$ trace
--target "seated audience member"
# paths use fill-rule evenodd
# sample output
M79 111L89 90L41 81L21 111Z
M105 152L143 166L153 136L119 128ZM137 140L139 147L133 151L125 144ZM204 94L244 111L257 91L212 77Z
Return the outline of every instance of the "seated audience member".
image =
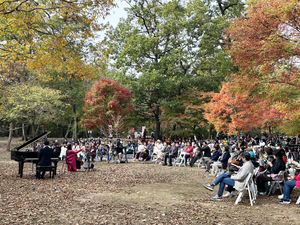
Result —
M169 147L167 142L164 142L163 145L162 149L157 156L157 161L160 162L164 161L165 156L169 150L170 147Z
M281 151L279 150L275 150L273 154L274 160L272 161L268 161L267 164L269 165L271 174L267 174L268 170L266 170L266 173L263 173L258 176L256 180L257 184L258 192L258 194L266 195L266 182L274 180L277 175L280 171L284 171L286 167L285 168L285 163L284 163L282 158Z
M130 141L129 141L127 146L126 149L127 154L135 154L135 148L132 142Z
M217 195L211 198L213 201L222 201L222 195L226 184L235 188L236 190L241 191L244 186L245 179L246 179L249 173L253 173L253 165L250 161L250 154L246 152L241 155L241 156L244 163L240 170L239 170L237 174L231 176L231 177L226 173L221 174L212 184L204 184L203 186L208 189L212 191L216 185L220 184L219 188L218 193Z
M232 154L231 153L230 161L233 162L235 161L235 164L238 164L238 160L237 159L240 154L240 148L236 146L235 148L234 146L234 150ZM229 167L231 167L230 163L229 162Z
M141 154L145 149L145 146L143 142L142 142L140 143L139 143L137 152L136 153L134 161L135 161L140 158Z
M197 160L201 158L202 156L202 152L197 144L194 144L193 156L190 161L189 165L192 167L193 167L193 166Z
M203 152L202 157L200 160L201 160L202 164L202 168L206 168L206 163L210 160L211 156L211 149L209 147L207 142L205 140L202 145L202 149L200 146L200 151Z
M250 151L249 153L251 158L250 159L252 163L254 165L254 169L255 168L259 167L259 164L256 160L255 155L253 151Z
M285 164L287 164L287 157L284 150L282 149L280 149L281 155L282 153L282 158Z
M209 161L207 162L206 167L206 171L204 172L208 173L210 169L210 168L213 163L218 161L220 155L219 150L220 148L218 144L215 144L213 148L212 147L213 152L211 157Z
M184 158L185 156L185 165L187 165L187 160L188 158L192 158L193 156L193 147L192 147L190 142L188 142L184 152L185 153Z
M217 175L217 173L219 169L220 166L222 169L223 170L227 169L228 161L229 157L230 159L229 147L227 146L224 147L221 147L222 150L222 154L218 161L214 162L212 166L212 175Z
M260 149L259 152L259 161L260 167L259 172L263 172L267 170L267 173L271 173L270 172L271 167L268 164L269 161L274 161L273 152L272 148L268 147L267 146L264 150L265 154L261 153L263 152L263 149Z
M153 147L153 142L151 141L152 142L148 141L146 149L148 150L150 155L153 153L154 145Z
M153 153L154 156L155 154L158 158L158 155L162 152L163 146L160 140L157 140L155 143ZM161 161L159 160L158 160L159 162Z
M178 147L175 146L175 142L172 142L171 145L170 149L169 147L169 151L165 156L164 162L166 166L167 162L168 158L169 159L169 163L168 166L172 166L172 159L177 157L178 153Z
M150 160L150 158L151 158L149 154L149 150L147 148L141 153L142 163L144 163L146 161Z
M284 184L283 193L284 191L283 195L278 196L279 200L280 198L279 203L282 204L290 204L291 200L290 198L290 194L295 186L299 188L300 188L300 172L297 176L291 177L291 179L290 181L286 181Z

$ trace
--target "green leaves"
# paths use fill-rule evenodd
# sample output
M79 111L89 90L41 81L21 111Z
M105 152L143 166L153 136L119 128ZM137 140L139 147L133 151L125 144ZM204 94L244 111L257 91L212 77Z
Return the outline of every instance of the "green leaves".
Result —
M135 94L134 99L137 114L150 124L149 117L155 118L157 128L162 121L161 112L178 117L185 111L180 107L168 107L172 105L182 105L186 99L190 90L194 88L198 90L209 91L217 91L221 82L227 76L231 74L234 68L229 57L225 55L223 47L224 43L222 36L224 32L224 28L228 26L230 18L240 5L240 2L227 1L223 4L225 15L221 14L214 1L196 0L184 4L179 1L170 1L163 3L157 0L143 1L132 1L128 10L128 17L120 21L116 29L110 28L104 42L108 53L107 57L111 58L113 67L122 70L123 75L119 76L120 80L124 80L123 76L129 77L126 82Z
M2 99L1 103L0 114L1 118L9 121L13 119L18 120L26 121L31 124L38 121L41 123L55 120L55 115L63 113L58 109L62 108L62 102L59 100L63 97L60 91L59 91L48 88L44 88L40 86L35 86L31 84L27 83L22 83L22 84L11 86L6 94L5 98L0 98Z

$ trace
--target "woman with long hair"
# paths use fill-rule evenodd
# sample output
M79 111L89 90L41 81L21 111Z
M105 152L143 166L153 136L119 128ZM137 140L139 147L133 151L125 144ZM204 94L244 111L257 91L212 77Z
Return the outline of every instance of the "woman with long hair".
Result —
M67 145L66 157L65 162L66 160L68 171L69 171L77 172L76 162L77 154L78 153L83 150L81 149L77 151L72 150L72 145L70 144Z

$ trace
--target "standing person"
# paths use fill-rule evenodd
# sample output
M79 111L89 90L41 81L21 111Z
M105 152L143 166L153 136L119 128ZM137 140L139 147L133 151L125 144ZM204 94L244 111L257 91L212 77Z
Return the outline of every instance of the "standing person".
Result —
M66 157L66 152L67 150L65 142L61 148L60 156L59 156L61 160L64 160Z
M49 141L45 141L44 144L44 148L41 149L39 153L38 151L39 163L38 161L37 166L51 166L51 158L53 151L53 149L49 147ZM45 171L43 171L41 175L41 178L43 178L45 174ZM35 175L38 176L38 174Z
M123 146L121 142L120 143L120 139L117 139L117 142L115 148L117 154L116 155L118 158L119 162L121 162L123 157Z
M90 130L88 130L88 136L90 139L92 135L92 131Z
M72 150L72 148L71 144L68 144L67 149L66 155L66 159L65 160L68 166L68 171L70 171L77 172L76 163L77 153L81 152L82 151L81 149L77 151Z

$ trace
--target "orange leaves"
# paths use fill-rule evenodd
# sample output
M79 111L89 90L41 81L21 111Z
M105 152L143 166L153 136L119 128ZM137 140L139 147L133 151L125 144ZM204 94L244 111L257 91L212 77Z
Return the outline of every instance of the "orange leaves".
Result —
M210 102L205 105L205 109L204 118L214 125L217 132L227 132L230 134L235 134L239 131L243 130L247 130L252 127L256 126L259 122L259 118L255 111L255 106L247 94L243 94L235 93L231 92L230 87L230 83L223 83L220 93L211 93L212 98Z
M299 40L295 39L299 32L297 34L296 29L299 25L300 8L299 4L292 0L282 0L278 1L262 0L253 6L248 8L248 15L237 18L227 30L227 36L231 38L233 41L228 51L233 57L233 62L237 65L239 65L243 73L249 73L249 71L256 71L260 68L260 72L264 74L274 71L276 69L276 65L283 59L290 60L292 56L299 55L299 49L294 47L297 41L299 45Z

